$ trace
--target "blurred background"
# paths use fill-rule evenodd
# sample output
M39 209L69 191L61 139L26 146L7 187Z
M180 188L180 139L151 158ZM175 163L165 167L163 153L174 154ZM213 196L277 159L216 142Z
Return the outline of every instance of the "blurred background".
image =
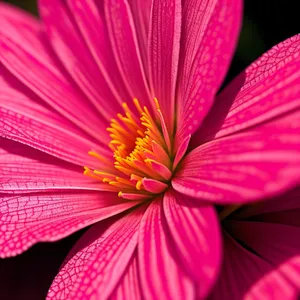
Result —
M274 45L300 32L300 21L299 16L298 1L292 0L244 0L244 16L243 25L238 45L235 56L225 82L228 82L254 60ZM83 232L83 230L62 241L51 243L38 244L22 255L15 258L0 260L0 299L6 300L15 299L27 300L45 299L46 294L50 284L57 272L61 263L71 247ZM25 9L31 13L37 15L37 11L36 0L9 0L5 1Z

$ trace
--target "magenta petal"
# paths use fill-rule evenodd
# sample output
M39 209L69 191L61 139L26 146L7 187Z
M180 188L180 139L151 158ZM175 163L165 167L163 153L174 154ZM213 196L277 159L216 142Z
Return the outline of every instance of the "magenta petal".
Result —
M138 235L138 227L144 211L145 207L142 207L115 221L109 219L107 223L100 223L92 227L77 243L71 251L74 255L70 256L68 261L63 266L53 282L48 294L48 299L100 299L107 299L114 290L130 262L132 256L136 247Z
M118 69L111 46L104 11L104 1L87 0L79 1L67 0L69 8L70 6L71 13L74 17L81 32L82 36L94 59L104 78L111 89L114 96L119 103L131 100L125 86ZM106 99L105 108L112 104L108 99Z
M110 299L117 299L115 300L123 299L138 300L142 299L142 293L140 287L140 283L138 274L137 255L136 250L132 257L130 262L128 264L127 268L124 273L123 277L120 281L118 285L111 296Z
M282 224L252 221L236 221L232 220L227 222L226 226L230 229L230 234L244 243L264 259L270 262L275 266L284 262L294 257L300 256L300 239L298 238L300 235L300 227ZM254 233L259 231L259 235Z
M250 218L255 220L264 221L274 221L282 223L285 218L289 222L285 223L288 224L291 222L300 222L300 218L292 218L288 217L294 214L299 213L300 207L300 187L296 187L296 188L281 195L273 198L268 201L264 201L256 204L242 207L238 212L234 214L234 219L245 219Z
M176 250L179 254L185 269L192 278L197 282L198 290L198 296L203 300L215 282L218 273L221 261L221 250L219 221L213 207L209 206L196 206L197 201L171 190L165 193L163 201L165 215L168 227L175 242L175 246Z
M160 181L154 179L144 178L143 177L142 184L145 189L145 190L150 192L159 194L160 193L164 192L168 187L168 185Z
M0 136L17 141L52 155L81 166L94 164L96 160L87 154L91 148L106 156L111 153L107 150L105 150L97 144L91 141L89 137L65 119L48 107L43 107L40 103L39 99L31 93L10 74L0 66Z
M147 78L148 72L148 36L150 19L152 0L129 0L129 2L131 9L134 21L137 34L137 39L138 39L141 56L143 63L144 68Z
M0 139L0 188L1 192L10 193L16 193L51 190L62 189L85 190L101 190L103 185L96 180L93 180L87 176L83 176L82 167L67 163L56 158L19 143L1 138Z
M219 203L245 203L272 196L285 191L294 186L299 182L300 161L300 140L299 136L300 124L300 111L296 111L284 117L273 120L273 121L244 132L227 137L217 139L202 145L190 152L184 160L181 166L181 170L176 175L172 182L173 187L178 191L187 195Z
M224 252L223 265L217 282L209 298L210 300L229 299L248 299L243 297L256 282L260 280L271 268L271 264L265 261L258 256L245 249L228 234L229 233L224 232ZM256 298L259 299L270 299L268 298Z
M99 117L92 106L87 103L87 99L81 95L71 81L67 79L65 72L61 69L44 38L42 26L33 19L30 29L30 38L28 38L29 32L27 24L29 17L26 13L15 10L15 16L11 17L12 14L2 13L6 6L0 6L1 25L0 30L0 59L2 64L15 76L24 84L43 100L68 119L95 138L99 138L99 132L100 128L104 131L106 125L102 124ZM98 140L103 141L103 138ZM15 9L9 8L13 11Z
M152 89L152 93L159 101L162 113L166 121L168 127L171 131L174 125L175 101L175 94L177 75L179 57L181 22L181 0L167 0L163 1L157 0L153 0L149 28L149 46L148 50L149 54L149 65L150 81Z
M120 202L120 198L114 193L102 192L89 192L61 191L54 193L29 193L22 195L0 195L0 257L14 256L26 250L35 243L41 241L55 241L67 236L74 232L98 221L117 214L138 204L134 201L126 202Z
M137 98L143 104L149 106L149 98L150 96L147 84L140 53L138 43L136 30L134 24L133 17L128 2L124 0L104 0L104 8L107 25L112 48L119 70L127 88L129 90L131 98Z
M233 0L229 1L225 0L218 1L210 0L185 0L183 4L182 38L180 47L180 60L178 98L178 131L177 138L179 143L189 134L194 132L201 124L212 104L216 93L225 76L231 60L237 40L241 22L242 10L242 0Z
M300 35L296 35L275 46L250 65L249 67L238 76L218 95L214 106L205 122L197 134L197 141L210 139L212 136L219 137L232 134L236 132L267 121L286 113L300 106L300 91L299 87L300 81Z
M175 170L188 149L189 144L191 137L191 135L187 135L189 136L186 136L178 146L178 147L173 163L173 170Z
M122 83L111 52L106 27L95 4L91 1L69 1L69 10L64 1L58 0L39 0L40 11L43 21L46 26L48 37L57 55L74 80L88 98L96 107L100 116L102 116L107 121L120 110L120 103L128 98L124 87L120 84L116 87L113 81Z
M193 282L189 279L180 266L179 260L173 250L173 242L169 237L166 225L163 220L163 215L162 199L158 198L152 202L145 213L141 222L139 235L138 248L138 254L139 272L141 280L141 286L143 293L145 299L194 299L194 289Z
M252 249L264 260L272 263L273 268L266 278L264 278L252 289L252 293L257 293L260 289L270 295L268 299L274 299L271 297L274 293L271 283L276 284L278 277L284 279L279 289L281 291L282 299L295 299L293 296L299 292L300 286L300 226L292 226L288 225L263 222L247 221L236 221L232 220L227 222L226 227L230 230L230 234L244 243L248 247ZM298 212L297 220L300 218L300 213ZM259 290L255 292L256 288Z
M289 300L294 300L298 299L299 295L300 283L300 256L294 258L275 269L271 271L254 284L249 291L245 294L245 299L253 300L260 299L280 300L284 299Z

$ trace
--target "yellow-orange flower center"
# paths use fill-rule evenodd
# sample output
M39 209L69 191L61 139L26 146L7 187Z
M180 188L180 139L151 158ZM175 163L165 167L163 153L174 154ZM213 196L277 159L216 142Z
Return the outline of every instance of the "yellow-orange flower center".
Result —
M95 169L95 170L85 167L84 174L100 180L109 185L108 190L116 191L120 197L133 200L140 199L147 199L165 191L172 176L172 171L174 167L172 151L172 141L169 134L157 99L154 99L156 110L152 116L146 106L142 107L136 98L133 101L136 112L132 111L126 103L123 103L124 114L118 113L116 118L111 120L110 127L106 129L110 134L111 140L108 146L112 151L112 160L103 157L94 151L88 153L100 160L103 166L101 170Z

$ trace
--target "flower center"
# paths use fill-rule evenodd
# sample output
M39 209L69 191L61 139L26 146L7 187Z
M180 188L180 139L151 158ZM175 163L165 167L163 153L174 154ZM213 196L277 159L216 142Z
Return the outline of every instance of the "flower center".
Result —
M110 127L106 129L110 134L111 140L108 146L112 151L112 160L104 158L94 151L90 151L89 154L99 159L102 165L101 170L85 167L84 174L100 180L109 185L109 189L118 192L119 197L132 200L145 199L149 199L156 195L165 191L168 187L174 167L172 149L172 141L168 132L166 124L160 109L158 100L154 98L156 110L152 116L146 106L142 107L137 99L133 100L135 112L131 110L127 104L123 103L124 114L117 114L117 118L111 120Z

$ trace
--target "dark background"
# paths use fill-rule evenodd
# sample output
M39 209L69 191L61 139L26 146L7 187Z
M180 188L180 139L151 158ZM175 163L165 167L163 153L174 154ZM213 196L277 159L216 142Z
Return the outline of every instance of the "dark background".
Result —
M254 60L274 45L300 32L300 23L298 5L298 1L292 0L245 0L244 9L244 17L243 26L236 53L231 67L225 82L228 82ZM7 300L27 300L45 299L46 293L64 258L73 244L84 231L81 231L61 241L54 243L45 243L36 245L23 254L15 258L0 260L0 299ZM9 2L19 6L37 15L36 0L8 0L4 2Z

